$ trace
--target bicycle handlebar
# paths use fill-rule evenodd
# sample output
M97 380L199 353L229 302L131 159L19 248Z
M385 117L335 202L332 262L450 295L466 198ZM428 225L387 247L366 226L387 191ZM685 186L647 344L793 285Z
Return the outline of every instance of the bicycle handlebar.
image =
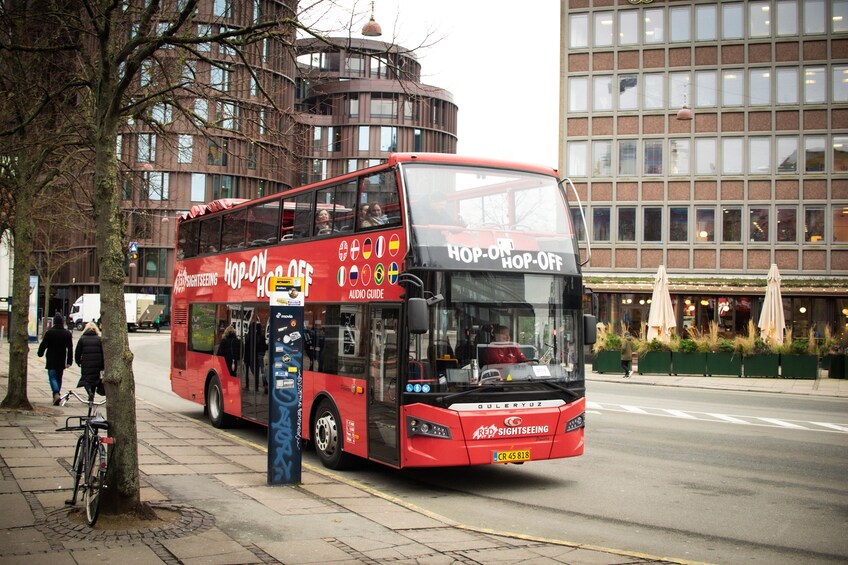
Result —
M69 390L65 395L61 397L60 402L60 406L64 407L67 403L71 396L75 397L77 400L85 404L91 403L96 406L100 406L106 403L107 399L105 398L99 401L94 401L94 395L92 394L90 399L85 399L78 394L73 390Z

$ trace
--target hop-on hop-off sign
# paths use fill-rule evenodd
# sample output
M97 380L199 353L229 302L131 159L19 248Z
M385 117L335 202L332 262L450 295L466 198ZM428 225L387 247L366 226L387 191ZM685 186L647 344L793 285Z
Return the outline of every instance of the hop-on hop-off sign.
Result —
M269 342L270 347L268 372L270 379L268 434L268 470L267 481L269 485L294 484L301 480L303 353L303 315L304 297L302 289L302 279L290 277L270 277L268 290L270 299Z

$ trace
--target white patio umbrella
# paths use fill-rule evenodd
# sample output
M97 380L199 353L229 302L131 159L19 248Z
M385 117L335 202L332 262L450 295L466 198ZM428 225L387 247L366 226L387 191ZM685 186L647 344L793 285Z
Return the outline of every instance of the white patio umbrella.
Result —
M655 338L666 343L670 341L670 337L671 331L677 327L676 319L669 291L668 275L665 269L664 265L660 265L657 272L654 285L647 325L647 340L650 341Z
M780 287L780 275L776 264L772 264L767 277L768 282L766 292L758 325L761 332L761 336L764 341L781 345L784 341L785 320Z

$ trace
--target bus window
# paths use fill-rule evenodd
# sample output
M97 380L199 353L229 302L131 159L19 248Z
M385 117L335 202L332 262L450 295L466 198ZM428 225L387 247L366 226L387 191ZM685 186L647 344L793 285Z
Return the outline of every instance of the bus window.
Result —
M351 181L338 186L336 192L334 201L336 205L335 231L344 232L353 232L357 185L356 181Z
M200 231L198 239L199 241L198 253L201 254L218 252L220 250L221 228L221 216L215 216L198 222Z
M177 243L177 260L180 260L196 256L198 251L198 230L199 222L183 222L179 228L179 239Z
M221 242L223 250L231 250L245 247L245 230L247 214L247 209L242 209L224 215L223 219L222 240Z
M294 203L294 224L293 235L294 239L302 239L310 236L312 231L313 220L312 222L313 212L312 208L314 193L306 193L298 195L293 199Z
M248 210L247 227L247 245L250 247L274 244L277 240L277 228L279 215L280 201L274 201L251 207Z
M393 227L401 224L398 189L394 170L390 170L366 177L362 181L359 200L361 207L368 206L368 216L359 223L362 228L371 228L375 226L388 227Z
M216 333L220 336L221 331L216 332L216 304L195 303L190 305L188 340L188 349L192 351L212 354L217 344Z
M284 200L281 210L281 218L280 241L292 240L294 237L294 230L295 210L296 202L292 199Z

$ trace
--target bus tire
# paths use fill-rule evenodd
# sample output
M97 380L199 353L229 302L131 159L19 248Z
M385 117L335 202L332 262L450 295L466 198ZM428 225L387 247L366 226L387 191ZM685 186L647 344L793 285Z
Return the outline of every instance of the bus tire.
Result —
M232 426L235 422L235 418L224 412L224 395L221 381L217 375L214 374L207 387L205 398L206 398L206 412L212 425L217 428L227 428Z
M320 402L316 411L313 429L312 440L315 446L316 453L324 466L331 469L338 470L349 467L351 460L351 456L343 452L343 442L339 415L334 403L325 397Z

